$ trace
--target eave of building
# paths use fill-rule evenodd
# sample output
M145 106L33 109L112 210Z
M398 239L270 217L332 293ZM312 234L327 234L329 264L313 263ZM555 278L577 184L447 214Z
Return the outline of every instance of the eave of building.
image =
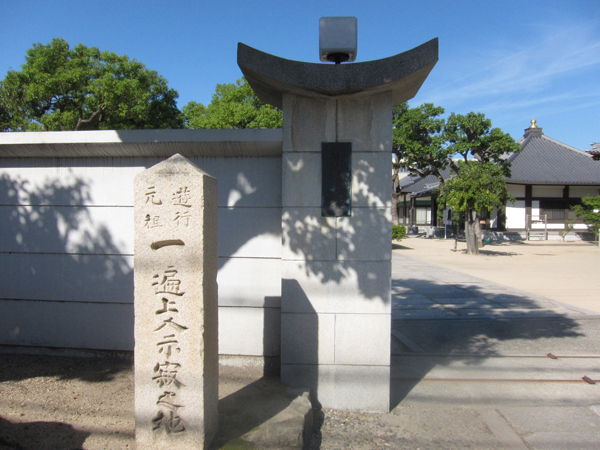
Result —
M177 153L187 157L275 157L283 155L283 129L252 129L170 130L115 130L48 132L10 132L0 133L0 158L56 157L61 158L70 157L169 157Z
M522 180L506 179L506 184L518 185L529 184L527 185L546 186L564 186L568 185L589 186L600 186L600 182L573 182L561 181L553 182L534 180Z

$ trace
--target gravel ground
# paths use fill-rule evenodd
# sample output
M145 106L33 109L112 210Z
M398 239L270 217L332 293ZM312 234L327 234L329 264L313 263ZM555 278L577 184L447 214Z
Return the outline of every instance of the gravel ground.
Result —
M85 358L0 354L0 450L119 450L135 448L133 370L131 361L107 358ZM364 413L324 409L315 413L315 435L309 450L336 450L399 449L403 450L456 449L501 449L493 444L489 430L479 419L476 411L464 408L433 407L398 406L391 414ZM261 414L269 414L268 408L273 407L279 412L281 405L266 406L265 397L282 390L277 379L261 378L257 380L240 374L241 369L222 368L220 391L222 397L227 397L223 404L224 409L235 407L233 403L243 401L250 396L257 397L254 404ZM227 442L236 432L223 425L222 442ZM457 414L466 419L470 429L463 429L456 421ZM235 415L223 409L220 413L222 423ZM250 421L251 427L259 425Z
M502 450L503 448L475 409L434 405L420 406L399 406L390 413L366 413L323 409L324 419L321 431L321 450L372 450L377 449L412 450L467 450Z
M133 382L133 370L130 362L111 358L81 358L0 354L0 450L20 450L129 449L134 448Z

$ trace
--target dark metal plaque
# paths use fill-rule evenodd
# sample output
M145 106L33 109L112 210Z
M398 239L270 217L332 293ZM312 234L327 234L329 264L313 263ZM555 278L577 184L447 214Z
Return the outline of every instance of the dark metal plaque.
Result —
M342 217L351 215L352 172L351 171L351 143L347 142L322 142L322 217Z

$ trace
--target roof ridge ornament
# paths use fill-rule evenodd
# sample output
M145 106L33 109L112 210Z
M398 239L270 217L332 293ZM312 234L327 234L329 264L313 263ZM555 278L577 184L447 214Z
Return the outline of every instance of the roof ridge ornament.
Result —
M528 138L533 136L538 137L542 136L543 134L542 128L537 125L537 121L536 119L532 119L530 123L531 123L530 127L526 128L524 131L524 138Z

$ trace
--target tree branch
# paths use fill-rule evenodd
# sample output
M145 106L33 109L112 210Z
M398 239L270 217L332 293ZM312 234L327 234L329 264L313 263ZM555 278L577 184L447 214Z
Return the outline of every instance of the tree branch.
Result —
M93 121L97 116L102 114L105 108L105 106L103 102L96 111L87 119L83 119L80 117L75 128L75 132L76 131L80 130L81 125L89 123Z
M451 169L457 174L459 174L459 169L458 165L453 161L455 160L450 160L449 164Z

